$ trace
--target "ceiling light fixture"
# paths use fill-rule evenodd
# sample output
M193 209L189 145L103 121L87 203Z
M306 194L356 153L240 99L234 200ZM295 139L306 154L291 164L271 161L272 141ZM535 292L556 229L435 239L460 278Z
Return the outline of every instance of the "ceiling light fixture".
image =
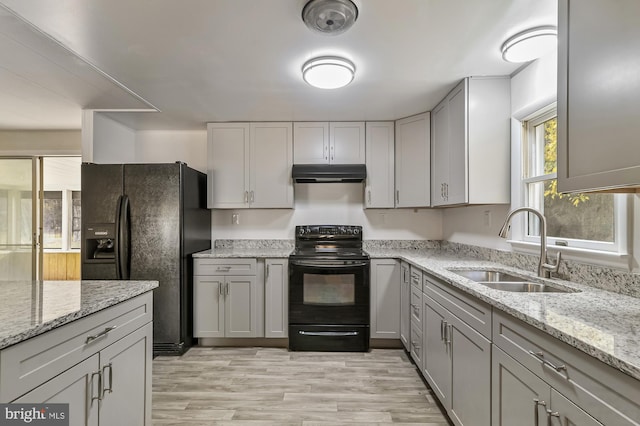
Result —
M558 47L557 46L557 28L554 26L542 26L529 29L519 33L509 38L501 47L502 56L505 61L517 63L530 61L538 58Z
M303 79L312 86L323 89L334 89L346 86L353 80L355 73L355 65L350 61L341 57L329 56L324 56L311 59L304 64L302 68Z

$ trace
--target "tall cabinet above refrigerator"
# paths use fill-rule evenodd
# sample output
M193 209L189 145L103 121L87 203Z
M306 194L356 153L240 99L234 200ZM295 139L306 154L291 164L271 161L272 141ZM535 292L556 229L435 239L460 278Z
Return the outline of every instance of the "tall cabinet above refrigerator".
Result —
M192 343L192 253L211 248L211 213L206 208L206 175L188 167L183 163L159 164L82 164L82 279L115 280L158 280L160 285L154 292L154 354L182 354Z

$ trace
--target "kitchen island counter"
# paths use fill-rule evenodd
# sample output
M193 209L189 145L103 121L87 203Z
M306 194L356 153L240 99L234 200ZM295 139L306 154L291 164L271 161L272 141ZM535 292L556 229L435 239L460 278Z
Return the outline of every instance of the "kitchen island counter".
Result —
M0 331L0 350L11 346L43 333L140 295L158 287L158 281L91 280L81 281L10 281L0 282L0 294L4 300L0 309L0 323L3 327Z

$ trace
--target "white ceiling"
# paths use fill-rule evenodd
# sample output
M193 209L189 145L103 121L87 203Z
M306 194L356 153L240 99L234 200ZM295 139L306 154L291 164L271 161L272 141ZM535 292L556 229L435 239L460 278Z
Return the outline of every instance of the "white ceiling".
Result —
M17 103L15 115L1 118L0 127L12 128L38 127L37 123L20 118L42 116L45 111L51 114L50 120L42 118L40 128L79 128L79 108L114 108L113 101L122 101L121 108L138 109L157 107L160 113L117 113L118 120L135 129L204 129L207 121L372 120L395 119L431 109L463 77L473 75L510 75L520 66L502 61L499 49L506 38L529 27L541 25L556 25L556 0L355 0L361 13L354 26L344 34L332 37L311 32L302 22L300 13L306 0L0 0L8 9L44 33L3 27L0 31L0 94L4 98L16 80L33 78L27 69L21 72L6 69L6 58L11 58L11 63L23 61L24 50L34 49L22 42L26 32L31 40L36 35L46 41L37 47L53 52L74 53L84 60L75 62L78 67L112 84L109 93L96 93L95 85L80 86L67 82L40 83L40 92L27 84L28 101ZM353 83L345 88L327 91L310 87L301 79L300 68L309 57L338 53L356 63L357 74ZM49 61L41 71L61 71L54 61ZM7 111L7 102L0 98L0 112ZM0 9L0 18L7 20L7 12ZM20 93L12 93L14 100L22 100ZM56 108L56 95L62 108Z

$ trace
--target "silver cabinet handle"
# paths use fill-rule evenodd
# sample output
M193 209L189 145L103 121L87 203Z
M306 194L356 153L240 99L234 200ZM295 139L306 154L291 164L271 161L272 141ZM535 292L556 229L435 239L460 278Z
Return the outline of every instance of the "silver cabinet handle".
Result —
M453 331L453 327L451 324L447 324L446 327L446 342L444 342L448 345L450 345L452 341L451 338L452 333Z
M226 272L230 271L231 267L232 266L218 266L216 269L217 271Z
M248 191L244 191L244 202L245 204L249 202L249 193Z
M97 335L88 336L86 339L85 344L87 344L97 339L105 336L111 331L117 328L115 327L117 326L112 326L106 328L102 331L96 334Z
M252 189L250 192L250 203L254 203L255 198L254 196L254 192Z
M559 412L554 412L550 410L546 409L547 415L547 424L548 426L552 426L552 417L555 417L560 418L560 416Z
M219 295L222 296L224 295L224 283L220 283L219 286Z
M546 402L538 399L533 399L534 403L534 426L538 426L539 422L539 416L538 407L541 406L545 407L546 406Z
M446 344L448 344L448 335L449 331L448 326L448 322L443 320L444 334L443 332L444 342Z
M446 183L444 184L445 188L445 200L448 201L448 183Z
M444 335L445 331L444 332L445 324L445 323L442 319L441 321L440 327L441 337L441 341L445 340L444 339Z
M226 294L228 297L229 293L229 283L226 283Z
M400 196L399 195L400 191L398 190L396 190L396 201L399 205L399 200Z
M558 372L563 370L567 370L566 366L564 365L557 366L552 363L544 358L544 353L542 352L536 352L529 350L528 353L536 358L544 364L552 368Z
M371 202L371 192L370 190L366 191L368 192L368 203L370 206Z
M107 378L106 372L107 368L109 370L108 377L109 385L102 388L102 393L103 397L106 392L112 393L113 391L113 368L112 363L109 363L109 364L103 367L102 374L105 378L104 382L106 386L106 376Z
M102 388L102 373L103 372L99 371L97 372L93 372L91 375L91 404L95 400L101 401L102 399L101 393L100 391ZM98 396L94 396L94 377L97 376L98 378Z
M444 199L444 183L441 183L441 199L445 200Z

